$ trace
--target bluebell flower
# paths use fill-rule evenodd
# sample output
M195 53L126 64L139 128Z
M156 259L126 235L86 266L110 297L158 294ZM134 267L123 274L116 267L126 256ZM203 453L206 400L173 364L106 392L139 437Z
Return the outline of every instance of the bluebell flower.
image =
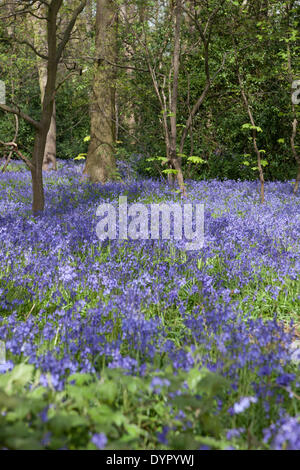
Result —
M250 407L251 403L255 403L257 402L257 398L255 397L242 397L239 402L235 403L233 406L233 410L235 414L243 413L244 411Z
M103 433L97 433L99 434L94 434L92 437L91 442L100 450L104 449L108 441L106 435Z

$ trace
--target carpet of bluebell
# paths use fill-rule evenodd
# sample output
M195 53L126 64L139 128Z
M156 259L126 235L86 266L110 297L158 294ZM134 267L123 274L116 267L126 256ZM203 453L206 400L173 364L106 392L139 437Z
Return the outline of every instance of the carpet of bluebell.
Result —
M293 195L291 182L270 182L266 184L266 202L260 205L257 183L240 181L187 181L188 202L205 203L205 244L199 251L185 251L185 240L115 240L100 242L96 234L96 209L101 203L108 202L117 205L119 196L127 195L128 203L181 202L178 192L161 181L135 179L95 185L80 181L81 165L60 162L58 172L45 174L46 211L35 219L31 214L31 177L21 164L14 163L10 170L0 176L0 339L6 346L6 362L0 365L0 448L175 449L300 449L299 377L300 271L300 194Z

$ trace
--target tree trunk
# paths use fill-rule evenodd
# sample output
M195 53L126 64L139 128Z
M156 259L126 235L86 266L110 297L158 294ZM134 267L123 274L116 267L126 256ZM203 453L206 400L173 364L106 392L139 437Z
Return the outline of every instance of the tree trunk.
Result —
M183 175L181 167L181 158L178 158L177 151L177 118L178 96L178 86L180 62L180 38L182 15L182 0L177 0L175 4L174 19L174 40L173 63L173 77L172 90L170 94L170 108L171 112L170 121L170 160L172 167L177 171L177 180L183 196L186 196L186 192Z
M130 100L126 104L127 111L123 118L126 129L128 129L129 139L129 144L134 145L136 141L134 137L136 128L136 122L134 101L130 96ZM122 5L120 5L120 11L126 26L130 30L134 24L135 16L135 7L134 3L126 4L125 3ZM130 44L126 44L124 48L124 56L126 57L128 64L130 64L130 60L134 53L132 46ZM129 68L125 71L129 82L133 80L133 70ZM118 50L118 56L120 53Z
M32 183L33 201L32 206L33 214L36 215L40 213L44 210L44 197L43 178L42 171L44 151L46 143L48 126L46 122L45 125L41 126L40 130L37 131L34 145L33 156L34 167L35 168L31 169ZM48 122L51 120L49 118Z
M261 203L264 203L265 198L264 195L264 177L263 168L261 162L261 155L257 145L257 133L255 123L251 109L244 88L242 79L240 73L239 67L237 63L237 53L236 58L237 74L240 87L241 93L246 110L250 119L251 124L253 128L252 131L252 137L253 145L255 152L257 156L257 165L259 173L260 187L260 195Z
M36 168L36 167L31 171L32 181L32 187L33 199L32 210L34 215L38 215L40 212L41 214L44 209L44 196L43 181L41 168Z
M109 63L115 63L116 51L116 27L117 23L115 7L113 0L97 0L96 28L96 53L98 59L95 72L93 84L93 91L91 109L91 137L84 172L89 177L92 182L99 182L104 183L113 177L116 169L114 152L115 136L115 68Z
M56 108L54 100L53 111L49 131L48 131L43 159L43 163L42 170L48 171L52 164L52 169L57 170L56 153ZM47 56L47 32L44 21L39 20L32 16L30 19L34 34L34 47L41 52ZM37 55L36 60L39 78L39 83L41 95L41 103L43 103L47 79L47 62L39 57ZM40 15L45 16L46 12L45 6L40 6L38 11Z
M56 150L56 105L54 100L53 108L53 112L52 114L50 126L47 136L45 149L43 161L43 170L49 170L51 164L53 170L57 171Z
M293 193L295 194L297 193L300 179L300 156L296 149L295 140L296 139L298 123L296 109L292 99L293 91L295 91L291 87L291 92L292 112L293 116L292 127L292 132L290 137L291 149L294 157L296 161L298 167L298 171L294 188ZM292 59L291 56L290 44L287 42L287 53L288 65L289 79L292 87L293 79ZM289 13L289 7L288 9L288 15Z
M293 131L290 139L291 143L291 146L293 154L298 166L298 171L294 188L293 193L296 194L298 190L300 179L300 157L296 150L295 141L297 130L297 126L298 122L296 117L295 117L292 124ZM293 105L293 111L295 116L296 116L295 107L294 103Z
M56 153L56 105L54 100L53 106L53 110L49 129L46 140L45 150L43 158L43 163L42 170L49 171L51 164L53 170L57 170ZM42 102L43 102L47 80L47 68L38 58L39 85L40 83L41 98Z

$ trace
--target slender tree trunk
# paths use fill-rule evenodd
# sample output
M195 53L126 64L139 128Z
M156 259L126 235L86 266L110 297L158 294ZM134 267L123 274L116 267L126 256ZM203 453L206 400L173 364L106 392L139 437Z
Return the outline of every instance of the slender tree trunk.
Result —
M264 177L263 168L261 164L261 157L257 144L257 132L255 128L253 128L252 131L252 137L253 145L255 152L257 156L257 164L259 172L260 188L260 193L261 203L264 203ZM248 114L252 126L256 128L255 123L251 109L250 105L249 104L248 99L244 90L242 79L240 73L238 65L237 68L237 72L241 93L244 102L245 108Z
M32 206L33 214L37 214L41 213L44 209L44 202L45 204L43 182L42 167L44 152L44 148L45 144L43 144L44 139L41 131L36 137L33 155L33 160L35 163L35 167L31 170L32 182L33 201Z
M98 59L93 82L93 92L91 110L91 138L87 156L84 174L87 174L91 181L104 183L113 177L116 169L114 153L115 135L115 70L107 61L115 63L116 49L116 27L117 21L114 3L112 0L97 0L96 28L96 52Z
M128 129L129 139L129 144L134 145L136 141L134 137L135 134L136 124L134 101L130 98L126 104L127 111L123 118L126 129ZM135 7L133 3L128 4L124 4L120 5L120 12L125 23L129 30L131 27L132 29L134 14ZM129 44L124 46L124 56L126 57L128 64L130 64L130 60L134 52L132 46ZM126 74L129 81L133 80L133 70L129 68L126 70ZM118 50L118 56L120 53Z
M300 179L300 156L296 149L295 140L297 132L297 129L298 121L296 117L295 105L293 104L292 106L294 117L292 124L292 133L290 138L291 146L291 147L293 154L298 166L298 171L294 188L293 193L296 194L298 190Z
M47 41L48 45L47 52L48 56L47 67L47 80L42 105L42 115L36 135L33 152L33 159L34 169L31 170L32 177L33 203L32 208L34 214L36 215L44 210L44 194L42 168L48 131L49 131L53 110L55 95L56 79L58 62L57 57L57 24L56 26L57 15L62 3L60 0L55 1L49 6L48 13Z
M183 196L186 196L186 192L183 175L181 167L181 160L177 154L177 118L178 96L178 85L180 62L180 36L182 16L182 0L176 0L174 16L175 25L174 30L174 40L173 63L173 77L172 90L170 94L170 108L171 112L170 121L170 145L169 156L172 167L176 170L178 183Z
M296 194L298 190L300 179L300 161L298 161L298 172L295 185L294 188L294 194Z
M298 168L298 170L295 185L293 191L294 194L296 194L298 190L300 179L300 156L296 149L295 140L296 139L298 123L296 110L295 105L292 100L292 112L293 116L292 127L292 132L290 138L291 148L292 152L297 164ZM290 45L291 44L287 43L287 51L288 67L289 77L291 85L292 87L293 77L292 65L291 58L291 54ZM294 90L292 88L292 95Z
M42 168L46 171L49 170L52 164L52 169L57 170L56 153L56 106L54 101L52 117L46 141L45 149ZM34 34L34 47L47 56L47 36L46 23L32 16L29 22L32 26ZM43 103L47 79L47 62L41 58L37 56L36 60L39 78L39 83L41 95L41 103ZM45 16L46 12L45 5L41 5L38 10L38 12L41 16Z
M51 165L53 170L57 170L56 153L56 104L54 99L53 106L53 110L49 130L47 135L42 168L43 170L48 171ZM39 61L38 67L39 75L39 80L41 93L42 103L44 98L45 90L47 79L47 69L44 64Z

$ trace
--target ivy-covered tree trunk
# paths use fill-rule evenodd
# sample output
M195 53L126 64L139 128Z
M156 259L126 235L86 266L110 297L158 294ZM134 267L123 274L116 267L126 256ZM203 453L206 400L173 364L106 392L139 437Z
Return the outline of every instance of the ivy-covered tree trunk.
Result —
M114 152L115 136L115 69L114 65L116 54L116 27L117 23L115 7L113 0L97 0L96 27L96 55L97 61L93 84L91 110L91 137L84 172L89 177L92 182L99 182L104 183L114 176L116 168Z

